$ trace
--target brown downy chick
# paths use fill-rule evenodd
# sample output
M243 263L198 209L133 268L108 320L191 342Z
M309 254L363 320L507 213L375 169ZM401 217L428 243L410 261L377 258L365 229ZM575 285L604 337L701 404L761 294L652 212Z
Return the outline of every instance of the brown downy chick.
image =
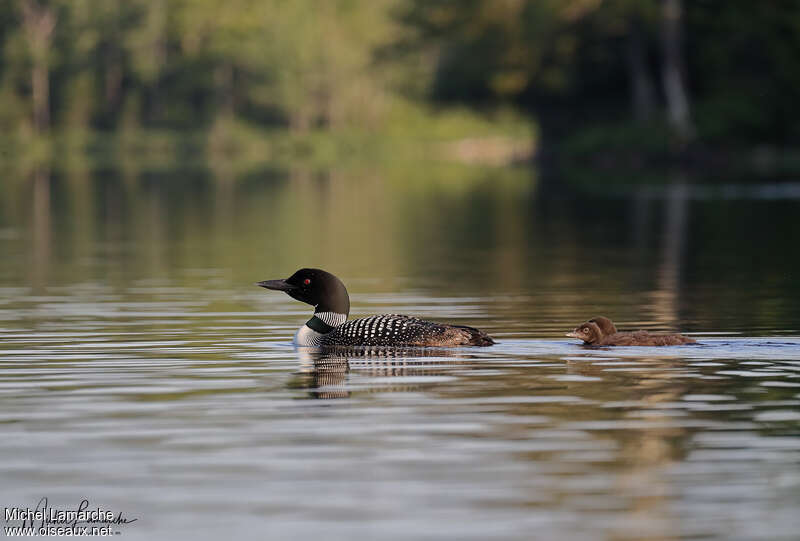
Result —
M623 332L618 331L611 320L605 317L599 316L581 324L566 336L582 339L585 345L600 346L655 346L678 345L696 343L693 339L677 334L651 333L647 331Z

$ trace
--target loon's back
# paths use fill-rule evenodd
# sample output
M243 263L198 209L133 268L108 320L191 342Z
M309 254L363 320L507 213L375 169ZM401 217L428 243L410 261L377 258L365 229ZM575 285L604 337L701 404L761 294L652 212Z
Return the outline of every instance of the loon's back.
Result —
M461 345L488 346L494 344L493 339L483 332L472 327L452 325L431 322L410 316L394 314L383 314L348 321L320 337L320 345L331 346L457 346Z

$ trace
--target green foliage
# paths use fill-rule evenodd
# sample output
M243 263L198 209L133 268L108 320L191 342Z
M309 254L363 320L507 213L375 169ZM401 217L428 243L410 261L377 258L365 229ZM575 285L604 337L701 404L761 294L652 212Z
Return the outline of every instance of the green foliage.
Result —
M631 158L641 152L658 157L667 158L674 147L674 143L671 139L665 122L659 119L641 123L605 123L584 128L571 137L565 139L564 146L568 154L576 159L590 159L600 150L611 156Z
M133 108L136 122L149 128L203 129L211 126L218 115L233 115L271 125L287 125L299 131L325 126L368 123L379 115L385 92L379 71L372 69L372 51L393 36L392 0L361 1L339 0L321 3L308 0L230 0L223 2L207 0L9 0L0 7L0 37L4 50L0 119L17 128L30 121L30 112L18 107L21 102L30 110L32 65L45 65L52 80L48 86L52 125L68 125L107 129L116 128ZM29 6L55 19L53 34L46 39L21 23Z
M77 146L89 144L90 131L114 132L133 142L144 133L197 133L212 155L250 154L272 147L333 160L336 152L355 154L381 145L372 140L378 134L398 150L406 143L481 137L534 138L520 114L536 115L546 135L578 154L621 148L659 154L694 140L713 145L800 144L800 49L800 4L784 0L777 2L648 0L225 0L5 0L0 3L0 123L4 148L35 148L34 138L71 133Z
M778 2L651 0L465 0L411 0L404 5L403 18L412 30L406 35L403 50L430 55L436 59L429 64L430 96L442 102L460 102L470 105L513 104L536 113L553 139L569 139L577 131L588 131L568 143L587 151L591 138L600 144L595 150L624 145L619 138L631 133L630 148L646 152L671 146L670 133L650 134L648 130L675 131L675 127L654 118L673 118L666 112L688 115L686 137L713 144L769 143L779 145L800 144L800 112L794 105L800 98L800 3ZM683 75L679 82L688 100L688 113L681 113L679 103L671 103L666 74L672 68ZM621 130L612 128L603 137L593 126L613 126L632 121L634 116L639 120L651 118L641 140L634 136L643 129L635 124Z

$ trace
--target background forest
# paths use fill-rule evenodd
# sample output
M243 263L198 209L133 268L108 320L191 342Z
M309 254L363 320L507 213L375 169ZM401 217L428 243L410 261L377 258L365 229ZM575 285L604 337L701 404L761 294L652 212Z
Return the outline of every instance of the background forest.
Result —
M591 163L689 159L792 165L800 131L800 3L786 0L773 2L650 0L225 0L6 0L0 3L0 117L2 153L7 158L21 153L48 157L86 152L102 156L112 144L147 155L163 147L173 154L201 150L213 156L374 153L425 152L431 141L458 140L457 157L487 161L525 160L537 150Z

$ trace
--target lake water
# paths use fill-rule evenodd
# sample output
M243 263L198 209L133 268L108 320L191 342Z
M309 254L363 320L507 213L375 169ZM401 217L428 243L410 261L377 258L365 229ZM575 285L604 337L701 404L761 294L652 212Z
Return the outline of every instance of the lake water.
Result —
M75 508L82 500L138 520L115 528L131 539L307 538L348 539L797 539L800 519L800 184L789 182L744 183L679 179L647 188L610 189L556 179L542 180L526 169L486 169L441 166L401 175L365 169L353 173L260 171L233 181L206 170L55 172L43 170L2 180L0 201L0 507L35 507L43 496L53 508ZM352 316L396 312L481 327L500 342L491 348L323 354L295 350L290 339L311 308L253 285L258 280L286 277L301 266L319 266L340 275L351 292ZM562 335L589 316L610 315L622 329L681 330L698 338L700 346L587 349Z

